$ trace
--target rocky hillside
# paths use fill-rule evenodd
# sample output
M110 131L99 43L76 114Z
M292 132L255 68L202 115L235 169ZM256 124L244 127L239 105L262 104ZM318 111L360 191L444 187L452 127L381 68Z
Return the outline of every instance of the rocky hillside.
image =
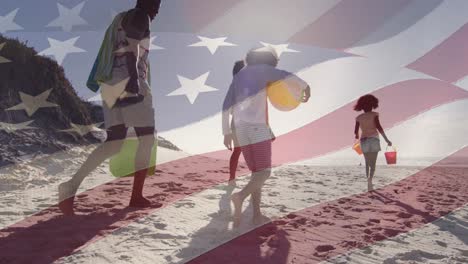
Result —
M82 135L76 132L62 132L73 127L72 123L78 125L88 125L103 122L101 106L94 105L81 99L65 76L63 68L54 61L46 57L38 56L35 50L16 40L6 38L0 35L0 150L2 154L0 158L0 166L15 162L23 156L44 153L50 153L77 145L97 143L102 136L95 133L87 133ZM159 146L179 150L175 145L159 137Z

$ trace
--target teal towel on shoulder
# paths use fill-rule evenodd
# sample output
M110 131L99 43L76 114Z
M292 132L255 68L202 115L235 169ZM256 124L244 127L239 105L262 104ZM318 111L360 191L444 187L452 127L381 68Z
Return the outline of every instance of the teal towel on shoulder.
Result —
M114 47L115 39L117 35L117 31L121 21L126 13L127 12L122 12L115 17L111 25L107 29L102 43L98 54L95 60L94 64L87 81L87 87L91 90L95 92L99 91L100 83L110 80L112 77L112 72L114 57Z
M112 79L112 73L113 63L115 55L113 50L118 28L123 18L127 12L122 12L115 17L111 25L107 29L102 43L98 54L96 58L86 84L89 89L96 92L100 89L100 83L105 82ZM148 84L152 85L151 84L150 67L150 63L148 62L147 78Z

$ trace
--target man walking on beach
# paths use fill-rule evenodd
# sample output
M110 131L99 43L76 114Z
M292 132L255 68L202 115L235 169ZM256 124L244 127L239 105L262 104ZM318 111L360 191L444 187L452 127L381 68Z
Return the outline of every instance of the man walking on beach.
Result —
M129 206L134 207L147 207L151 205L150 201L143 197L142 192L150 161L152 147L155 143L155 120L150 85L148 52L149 54L150 23L155 18L159 11L161 0L138 0L135 8L121 13L116 16L107 31L89 79L87 85L91 90L96 91L100 88L103 101L104 120L107 131L107 138L105 142L94 150L81 167L70 180L59 185L59 208L65 214L73 214L73 207L74 197L80 185L86 176L104 161L120 151L129 127L133 127L138 137L139 143L135 160L135 168L133 188Z

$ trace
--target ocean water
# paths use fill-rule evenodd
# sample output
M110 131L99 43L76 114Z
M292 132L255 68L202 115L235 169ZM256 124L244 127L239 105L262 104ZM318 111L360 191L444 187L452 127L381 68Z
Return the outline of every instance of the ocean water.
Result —
M434 164L446 166L468 166L466 163L467 158L459 157L461 158L452 159L444 161L444 157L413 157L397 156L397 163L394 165L388 165L385 158L384 153L380 152L378 156L377 163L378 166L386 166L419 167L426 167L430 166ZM315 158L308 160L304 160L294 164L316 166L357 166L365 164L364 157L363 155L354 155L356 156L338 157L334 157L328 156Z

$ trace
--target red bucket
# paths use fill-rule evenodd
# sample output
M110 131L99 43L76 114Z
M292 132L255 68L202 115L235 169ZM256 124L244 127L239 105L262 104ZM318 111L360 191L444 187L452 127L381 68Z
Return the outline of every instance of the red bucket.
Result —
M385 157L388 165L396 164L397 160L397 152L394 146L392 151L388 151L388 146L387 149L385 153Z
M356 141L352 148L353 148L353 149L358 155L362 155L363 154L360 146L360 141L358 141L360 140Z

